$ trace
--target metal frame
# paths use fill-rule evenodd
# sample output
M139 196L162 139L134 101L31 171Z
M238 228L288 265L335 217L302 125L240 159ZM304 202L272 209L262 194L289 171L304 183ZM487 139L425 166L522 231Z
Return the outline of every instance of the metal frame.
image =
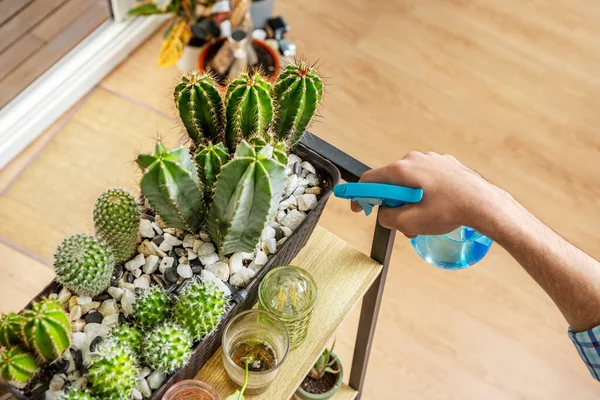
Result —
M372 344L376 328L377 321L395 238L395 231L383 227L376 221L370 257L384 266L381 272L369 288L363 298L350 376L349 385L358 392L356 399L361 399ZM355 182L359 180L360 176L371 168L313 134L307 132L302 139L303 144L330 161L340 170L342 178L348 182Z

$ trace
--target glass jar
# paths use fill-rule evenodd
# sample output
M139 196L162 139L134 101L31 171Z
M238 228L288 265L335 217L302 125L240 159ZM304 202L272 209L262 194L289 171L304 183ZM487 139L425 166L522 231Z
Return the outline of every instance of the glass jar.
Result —
M221 398L214 388L204 382L197 380L184 380L174 384L167 390L162 399L165 400L221 400Z

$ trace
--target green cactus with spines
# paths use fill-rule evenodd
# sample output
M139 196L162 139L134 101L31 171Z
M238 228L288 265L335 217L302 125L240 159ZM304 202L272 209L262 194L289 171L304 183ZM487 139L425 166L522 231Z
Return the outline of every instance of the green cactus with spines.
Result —
M254 250L265 226L274 216L284 189L286 176L284 165L272 158L273 148L269 145L265 146L258 154L247 142L242 141L238 146L233 160L224 165L217 179L212 203L209 209L207 220L207 229L212 242L219 248L220 254L230 254L236 252L250 252Z
M264 137L255 137L249 140L249 143L254 147L256 152L260 152L263 148L269 144L273 147L273 152L272 154L273 158L284 165L287 165L288 161L287 150L285 141L277 141L274 137L270 136Z
M24 317L15 313L4 314L0 319L0 346L10 347L13 346L18 346L23 344L22 338L21 336L22 328L25 322Z
M116 327L111 331L110 336L117 344L123 346L127 346L137 354L139 353L142 344L144 340L144 334L140 328L133 326L125 324L121 324Z
M301 62L286 66L279 76L274 86L273 97L276 105L277 119L274 129L277 137L281 140L286 140L291 147L300 140L310 122L316 113L319 104L323 96L323 84L315 69L305 62Z
M20 347L14 347L10 348L0 348L0 378L4 381L15 387L20 389L24 388L27 384L37 373L40 369L35 357Z
M227 308L228 302L224 292L220 289L213 282L205 281L201 283L194 282L186 288L177 301L173 310L173 320L181 327L187 330L194 341L198 341L202 339L213 331L220 321Z
M171 308L170 298L164 290L156 286L154 286L138 294L134 305L133 318L142 326L148 328L155 326L155 325L164 321L170 316Z
M23 311L23 316L25 320L22 331L22 338L27 348L34 352L42 362L51 362L60 357L70 345L71 333L71 329L68 317L64 311L61 303L56 300L46 299L32 305L31 309Z
M125 190L117 188L110 188L100 195L96 201L93 212L95 229L97 236L107 244L112 251L116 261L120 263L128 261L135 250L139 234L140 218L140 210L132 194Z
M63 240L57 249L54 261L54 266L58 281L71 291L81 296L96 296L105 290L109 287L115 264L114 256L108 246L94 237L86 234L76 234Z
M273 120L274 108L273 100L271 96L272 88L269 82L262 78L258 72L251 75L243 73L236 79L230 82L227 88L225 99L225 117L226 121L225 134L225 140L228 148L233 152L238 142L243 139L249 139L255 136L263 136L267 135L268 128Z
M188 150L180 147L170 151L166 150L162 143L158 141L154 155L138 155L137 164L146 171L140 182L141 191L151 206L168 226L172 228L180 228L192 233L198 232L204 219L205 213L203 186L199 180L196 166L189 154Z
M205 145L199 145L195 157L195 161L198 168L198 174L207 189L207 192L211 193L216 178L220 171L222 166L229 161L229 153L224 144L220 143L214 144L210 143Z
M195 70L182 76L179 84L175 87L174 94L174 100L180 116L189 136L197 144L201 144L204 138L209 141L213 141L220 137L221 131L223 124L223 106L222 99L216 84L212 76L205 74L201 74Z
M61 400L96 400L97 398L92 396L90 393L84 390L80 390L71 388L68 388L60 399Z
M178 326L167 323L152 330L144 341L143 350L144 358L150 367L165 373L171 373L185 365L188 362L192 352L192 339L188 331Z
M112 341L105 341L97 352L92 356L88 372L88 377L91 387L91 393L101 399L106 400L116 400L129 399L136 385L136 380L139 373L138 362L132 350L126 346L121 346Z

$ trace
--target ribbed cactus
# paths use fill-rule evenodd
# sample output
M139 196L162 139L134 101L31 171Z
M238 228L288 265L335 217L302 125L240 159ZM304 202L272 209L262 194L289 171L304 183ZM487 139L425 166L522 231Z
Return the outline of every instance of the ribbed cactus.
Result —
M144 340L144 333L137 327L125 324L123 324L114 328L111 332L110 337L114 340L116 344L123 346L129 347L135 354L139 353L140 348Z
M4 348L0 348L0 378L4 381L17 388L23 388L35 375L40 369L34 356L19 347L14 347L10 349Z
M64 239L59 246L55 255L54 266L58 281L70 290L78 295L85 296L96 296L109 287L115 264L114 257L108 246L94 237L86 234L77 234Z
M304 62L300 62L295 65L288 65L279 76L273 90L273 97L277 106L277 120L275 126L275 132L277 137L281 140L285 140L292 146L300 140L311 120L316 113L317 107L323 96L323 84L315 69Z
M285 141L279 141L269 135L264 137L257 137L253 138L249 141L252 146L254 146L256 152L260 152L263 148L269 144L273 147L273 151L272 155L274 159L287 166L288 161L286 145Z
M47 299L37 303L33 304L32 308L23 312L23 316L25 320L23 327L23 340L27 347L34 352L43 362L51 362L61 356L70 345L71 329L68 316L64 312L62 305L59 301Z
M88 378L91 385L91 390L92 394L103 400L118 400L129 399L132 392L136 385L136 379L139 372L136 359L131 349L127 347L119 345L112 341L106 341L96 353L92 357L88 372Z
M0 346L9 347L22 344L21 334L25 319L21 316L15 313L9 313L0 317Z
M179 326L173 325L167 323L152 330L144 342L143 347L144 358L150 367L165 373L170 373L184 366L188 361L191 355L192 340L189 332Z
M179 84L175 87L174 94L175 104L179 111L180 116L190 138L196 143L201 143L203 138L211 141L218 138L223 124L223 108L222 99L213 78L209 75L201 74L197 71L193 71L183 75Z
M170 315L171 310L170 299L164 290L155 286L153 286L137 296L134 306L134 310L133 314L134 318L141 326L149 328L167 319Z
M226 312L227 300L225 294L212 282L206 281L201 283L195 282L188 286L178 300L173 311L173 317L176 323L188 331L194 341L200 340L213 331L216 326L220 321L222 316Z
M198 174L208 192L212 194L211 189L213 188L216 177L219 173L222 166L229 161L229 154L227 148L221 143L214 144L210 143L206 145L199 145L195 157L195 161L198 168Z
M273 148L269 145L265 146L258 154L247 142L243 141L238 146L233 160L223 166L215 185L215 191L208 215L207 222L207 227L211 240L218 246L220 253L224 255L236 252L249 252L253 251L267 222L273 218L283 191L286 177L285 166L272 158Z
M97 398L92 396L91 394L86 391L78 390L79 389L68 388L60 399L61 400L96 400Z
M115 258L116 262L127 262L135 250L139 233L140 219L140 212L133 196L128 191L116 188L111 188L100 195L96 201L93 212L95 229L97 236L107 244L112 251Z
M140 184L142 193L147 199L152 207L170 228L180 228L193 233L198 231L204 219L205 210L202 185L198 178L196 166L191 158L187 149L177 148L168 152L161 142L157 142L155 155L139 155L137 159L138 166L146 170Z
M250 75L244 73L238 78L230 82L227 88L225 103L226 129L225 128L226 142L228 147L232 152L240 139L249 139L255 136L265 136L268 128L272 121L274 112L273 100L271 96L272 86L257 73Z

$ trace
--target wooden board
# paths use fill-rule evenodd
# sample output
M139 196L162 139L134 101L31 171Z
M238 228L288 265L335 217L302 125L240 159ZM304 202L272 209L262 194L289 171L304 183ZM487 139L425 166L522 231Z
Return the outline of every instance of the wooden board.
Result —
M357 392L353 389L347 385L343 384L341 388L338 391L331 399L332 400L353 400L356 398Z

